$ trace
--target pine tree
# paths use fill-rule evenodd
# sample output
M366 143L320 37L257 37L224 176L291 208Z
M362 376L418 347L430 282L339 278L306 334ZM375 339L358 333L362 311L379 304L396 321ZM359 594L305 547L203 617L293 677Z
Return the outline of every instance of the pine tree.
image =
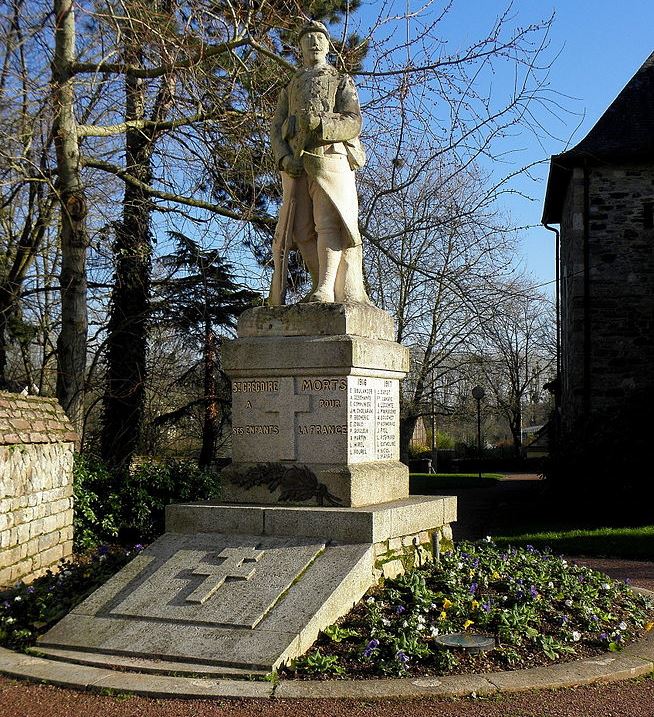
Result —
M199 460L201 466L208 466L214 459L216 442L224 414L224 404L229 402L229 390L223 398L218 386L225 381L220 366L220 345L226 329L235 329L239 313L260 301L260 295L238 285L233 279L233 267L222 258L217 250L204 250L197 242L182 234L173 232L170 236L176 243L176 251L162 258L163 265L171 271L173 277L158 284L153 309L153 319L183 334L190 345L197 347L203 374L203 395L200 401L204 409L202 444ZM159 419L159 423L172 419L178 419L189 413L198 402L190 401L182 407Z

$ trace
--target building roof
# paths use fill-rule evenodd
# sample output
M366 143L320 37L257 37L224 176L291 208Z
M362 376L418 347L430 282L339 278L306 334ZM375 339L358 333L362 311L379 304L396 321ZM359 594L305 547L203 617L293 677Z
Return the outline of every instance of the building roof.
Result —
M610 164L654 160L654 53L652 53L623 89L583 140L566 152L552 156L542 219L543 223L560 223L563 203L573 166L581 166L584 162Z

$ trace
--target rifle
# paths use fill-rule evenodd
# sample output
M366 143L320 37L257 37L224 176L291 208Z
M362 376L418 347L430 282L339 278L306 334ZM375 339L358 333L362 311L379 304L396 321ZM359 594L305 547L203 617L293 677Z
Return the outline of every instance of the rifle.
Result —
M288 194L288 201L284 206L286 210L285 216L280 215L275 233L273 244L273 254L274 268L268 303L272 306L280 306L285 304L286 293L287 289L288 259L290 249L293 243L293 233L296 204L296 190L297 178L291 176ZM291 141L294 156L297 160L302 157L307 136L307 127L298 126L295 116L290 116L289 121L293 137Z
M296 202L295 189L296 179L291 177L289 196L285 214L278 222L277 230L281 227L281 231L276 231L273 243L273 251L274 269L269 296L269 305L274 306L280 306L285 304L286 293L287 289L288 259L290 248L292 244Z

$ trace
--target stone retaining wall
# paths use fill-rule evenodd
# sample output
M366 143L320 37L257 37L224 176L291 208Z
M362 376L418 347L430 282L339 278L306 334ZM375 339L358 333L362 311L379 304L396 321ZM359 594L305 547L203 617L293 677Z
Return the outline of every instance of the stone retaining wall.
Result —
M73 522L73 493L72 476L75 433L65 414L55 399L0 392L0 588L20 580L33 578L72 554Z

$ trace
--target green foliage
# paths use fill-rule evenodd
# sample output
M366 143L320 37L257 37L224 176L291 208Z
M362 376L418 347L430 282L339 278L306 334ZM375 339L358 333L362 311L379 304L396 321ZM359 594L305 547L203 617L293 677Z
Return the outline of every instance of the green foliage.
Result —
M411 459L419 459L427 457L428 459L431 455L431 448L426 443L410 442L408 449L408 457Z
M314 664L328 665L327 657L336 658L340 667L357 676L437 673L444 674L456 669L464 659L466 670L487 669L490 660L498 668L532 666L576 654L579 647L596 651L617 650L641 633L654 627L654 602L632 591L626 584L584 567L569 564L563 559L527 546L523 548L500 547L488 539L479 543L464 543L441 557L440 563L415 569L372 590L338 626L340 634L350 633L350 637L339 642L326 635L320 638L311 657L296 662L296 671L308 673L318 669ZM482 657L442 648L435 640L440 635L465 631L495 638L496 648ZM475 660L484 661L477 668Z
M62 561L56 572L51 570L28 585L21 582L11 588L0 592L0 645L12 649L22 650L34 644L37 638L119 570L141 550L142 546L138 545L129 550L121 548L103 546L72 561Z
M312 675L330 674L335 675L340 675L344 673L343 667L338 664L338 657L333 655L323 655L319 649L308 655L300 658L294 661L294 668L307 674Z
M336 624L326 627L322 632L331 640L335 642L341 642L346 639L353 637L359 637L359 633L355 630L351 629L343 628Z
M74 511L74 529L75 549L86 550L106 542L112 542L118 536L120 519L120 498L113 490L113 477L99 458L90 455L76 454L73 471Z
M161 462L149 461L143 463L131 471L121 492L124 518L123 533L131 540L151 541L164 531L164 514L166 505L170 503L219 498L221 492L220 479L217 473L207 469L201 469L194 462L175 459Z
M165 506L171 503L216 498L220 495L220 478L216 473L207 469L200 469L194 462L175 459L158 462L152 460L141 463L120 481L106 467L101 460L92 456L78 455L75 460L74 475L75 510L74 523L76 548L87 549L102 543L118 540L123 543L151 541L163 532Z

